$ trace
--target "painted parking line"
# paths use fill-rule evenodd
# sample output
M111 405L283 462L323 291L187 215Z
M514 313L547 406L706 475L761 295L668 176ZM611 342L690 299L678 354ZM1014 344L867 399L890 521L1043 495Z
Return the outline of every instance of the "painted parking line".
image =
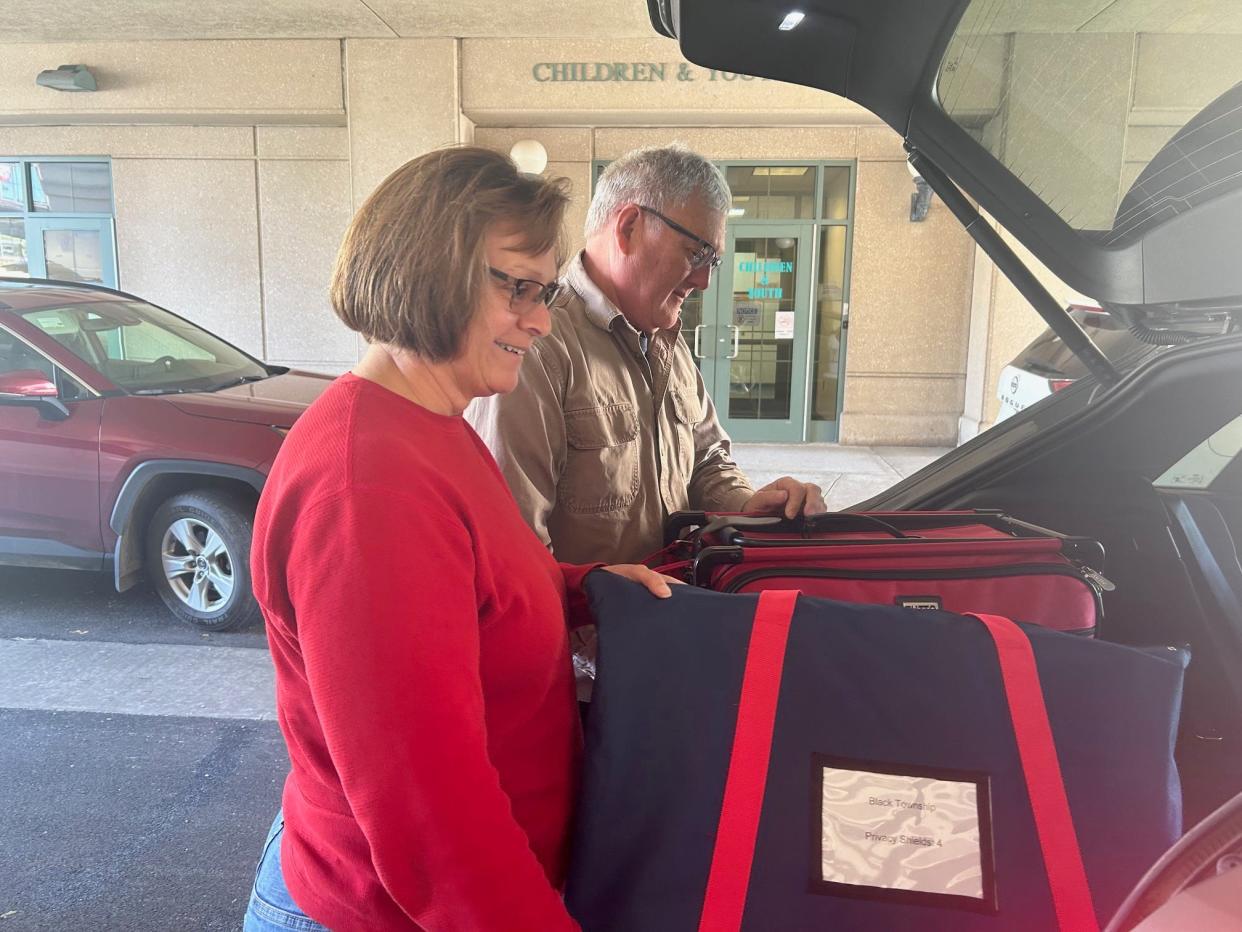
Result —
M54 711L77 711L142 715L274 720L274 673L267 650L249 648L63 641L46 639L0 638L0 708Z

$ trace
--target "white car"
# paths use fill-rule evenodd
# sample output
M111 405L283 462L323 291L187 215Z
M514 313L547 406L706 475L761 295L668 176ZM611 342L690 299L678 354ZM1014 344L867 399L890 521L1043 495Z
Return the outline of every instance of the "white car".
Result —
M1067 387L1087 373L1086 365L1049 328L1021 351L1002 371L997 384L997 394L1000 404L997 423ZM1146 343L1137 338L1125 324L1099 307L1082 304L1070 304L1068 313L1083 329L1119 373L1126 373L1160 350L1160 346Z

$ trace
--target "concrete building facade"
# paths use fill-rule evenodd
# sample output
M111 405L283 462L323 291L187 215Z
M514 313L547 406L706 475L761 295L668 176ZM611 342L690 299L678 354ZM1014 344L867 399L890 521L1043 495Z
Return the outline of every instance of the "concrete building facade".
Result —
M937 201L922 222L911 221L912 182L898 135L857 106L822 92L700 68L685 61L674 42L650 37L628 2L614 38L559 36L554 4L536 3L535 36L502 39L503 18L477 37L440 3L429 4L443 21L407 29L456 31L456 35L405 38L398 13L346 22L342 13L380 6L322 0L332 14L276 31L285 37L229 38L225 26L197 26L200 36L56 42L37 32L0 45L0 168L27 185L104 164L111 193L92 213L0 200L0 258L5 274L38 274L59 246L49 222L83 220L75 235L83 277L98 276L188 317L269 362L332 372L348 369L361 353L359 341L333 318L325 293L332 260L351 213L385 175L408 159L436 147L471 142L506 152L519 140L537 140L548 154L547 173L568 177L573 187L569 237L577 245L593 179L604 164L635 146L679 140L723 165L735 192L727 257L714 288L688 305L684 330L734 434L750 440L834 440L862 444L953 444L988 426L995 417L999 369L1044 326ZM35 84L35 74L69 61L89 66L99 84L93 93L60 93ZM1122 117L1176 106L1169 89L1137 85L1111 103Z

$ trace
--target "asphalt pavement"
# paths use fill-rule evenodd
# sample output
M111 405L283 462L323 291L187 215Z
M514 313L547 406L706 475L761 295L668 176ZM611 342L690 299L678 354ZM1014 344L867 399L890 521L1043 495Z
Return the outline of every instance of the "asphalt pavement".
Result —
M0 814L0 932L68 930L239 930L259 850L276 809L288 764L284 744L273 719L272 674L261 628L206 636L173 620L150 590L115 594L106 578L84 573L0 569Z

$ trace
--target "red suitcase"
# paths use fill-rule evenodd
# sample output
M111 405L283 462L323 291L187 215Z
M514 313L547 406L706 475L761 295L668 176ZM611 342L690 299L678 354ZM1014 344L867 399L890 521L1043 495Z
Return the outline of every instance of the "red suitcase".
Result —
M845 601L967 613L997 614L1065 632L1095 635L1103 615L1102 592L1114 588L1102 574L1104 548L1092 539L1069 537L1009 517L998 511L833 513L788 521L777 517L679 512L667 519L665 548L646 562L665 573L720 592L756 592L769 589L797 589L809 595Z

